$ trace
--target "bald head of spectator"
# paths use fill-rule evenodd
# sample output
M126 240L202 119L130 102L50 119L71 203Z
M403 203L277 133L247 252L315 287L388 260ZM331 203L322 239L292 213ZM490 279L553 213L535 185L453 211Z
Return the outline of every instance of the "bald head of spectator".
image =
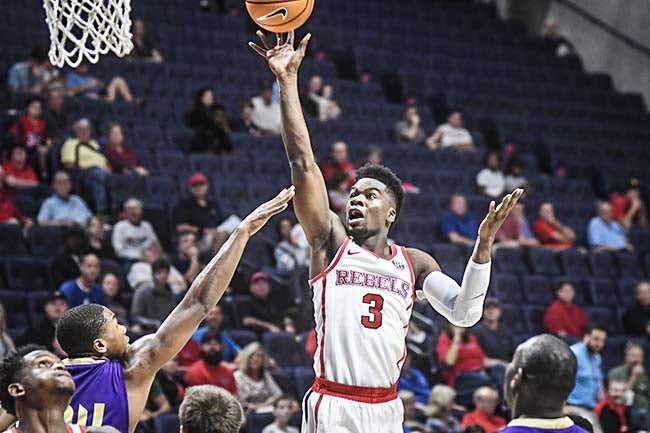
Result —
M606 223L610 223L613 219L613 210L611 204L608 202L603 201L598 203L597 208L597 216L601 219Z
M499 401L499 397L498 392L494 389L486 386L478 388L473 395L473 401L477 410L483 413L490 418L494 414Z
M63 200L67 200L70 195L71 190L72 186L71 180L68 174L64 171L57 171L53 177L52 186L56 196Z

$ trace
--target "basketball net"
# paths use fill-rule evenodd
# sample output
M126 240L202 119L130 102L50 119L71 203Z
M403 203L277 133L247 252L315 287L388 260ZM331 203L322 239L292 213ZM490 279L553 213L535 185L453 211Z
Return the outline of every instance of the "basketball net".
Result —
M111 51L120 58L129 54L133 48L130 17L131 7L130 0L44 0L44 8L46 12L46 21L49 27L51 43L49 53L50 60L55 67L62 67L66 63L73 68L78 66L82 61L84 57L92 63L98 63L100 55L104 55Z

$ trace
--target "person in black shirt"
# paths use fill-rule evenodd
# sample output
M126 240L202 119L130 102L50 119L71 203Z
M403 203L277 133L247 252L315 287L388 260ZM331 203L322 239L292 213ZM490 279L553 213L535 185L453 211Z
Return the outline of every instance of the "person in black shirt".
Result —
M233 150L233 144L229 134L230 129L226 115L224 106L219 104L215 104L208 108L208 118L204 125L195 129L195 132L190 145L190 152L198 153L230 154Z
M216 252L225 241L229 234L216 229L223 220L223 214L217 202L209 199L208 195L209 187L207 177L202 173L197 172L191 175L188 180L190 192L190 196L179 201L174 210L174 220L177 232L189 232L193 233L197 236L199 249L202 253L208 251Z
M640 281L636 288L636 302L626 310L622 318L625 332L632 335L650 337L650 282L646 281Z
M271 302L269 296L271 292L271 288L268 274L261 272L256 272L251 276L249 288L252 298L249 304L244 306L241 313L243 325L248 328L260 334L267 332L279 332L283 331L291 333L295 333L293 321L289 318L281 308Z
M514 338L510 331L504 327L500 326L499 322L502 314L499 301L495 298L489 297L485 300L483 319L477 326L472 329L473 334L477 337L479 344L487 357L501 362L504 366L511 361L515 351Z
M48 296L45 301L44 308L45 317L41 320L33 324L22 336L17 339L17 345L35 344L46 347L46 349L55 353L60 353L57 346L54 345L56 324L60 318L68 309L68 304L65 296L62 292L56 291Z
M134 47L131 56L157 63L163 62L163 58L161 54L153 45L146 35L146 32L143 20L138 18L133 21L132 30L133 37L132 39Z
M80 272L79 265L82 255L88 250L88 243L85 234L81 229L75 228L67 228L63 234L64 252L54 257L51 265L53 282L55 287L59 287L63 282L77 278Z
M191 232L182 232L178 234L177 245L177 253L172 260L172 263L184 277L189 285L196 278L202 267L200 260L200 254L196 242L196 235Z

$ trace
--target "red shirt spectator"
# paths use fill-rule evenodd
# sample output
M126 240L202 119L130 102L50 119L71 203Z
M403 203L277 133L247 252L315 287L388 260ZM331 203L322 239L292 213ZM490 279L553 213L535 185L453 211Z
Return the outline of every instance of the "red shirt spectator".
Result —
M341 141L338 141L333 144L331 148L331 154L330 158L321 164L321 169L326 183L329 185L335 173L340 172L346 174L348 178L348 186L351 187L355 182L355 171L356 169L354 164L348 160L348 155L347 144Z
M561 282L556 292L557 300L551 304L545 313L543 322L545 331L552 333L561 337L580 337L584 335L588 325L587 317L583 309L579 306L573 303L575 295L575 289L571 283L567 282Z
M464 415L461 422L461 427L464 429L473 424L478 425L483 428L485 433L494 433L498 431L507 424L505 418L495 415L489 416L479 410L475 410Z
M625 381L610 380L605 399L599 402L594 410L594 412L601 424L603 431L607 433L627 433L630 431L629 424L629 414L628 409L625 403L625 394L627 389L627 385Z
M200 360L200 346L194 339L190 339L177 356L177 362L179 367L183 368L192 366L195 363Z
M12 193L17 189L34 187L38 185L38 177L33 167L27 164L27 150L22 146L14 146L11 152L10 158L1 165L4 173L4 181L7 192Z
M534 235L543 247L558 250L562 250L572 248L575 237L575 232L570 228L562 224L555 218L553 205L548 202L540 204L539 213L539 218L533 224L531 228Z
M8 222L12 222L12 220L22 223L26 222L26 218L15 205L11 198L11 196L0 190L0 225Z
M124 146L124 135L121 125L117 123L111 123L108 128L108 143L103 152L107 158L114 173L120 173L132 171L142 176L148 175L148 171L143 167L136 154L131 150Z
M641 228L647 228L648 222L646 208L639 189L640 185L638 179L632 179L628 188L624 194L613 193L610 198L610 202L612 206L613 214L613 218L621 223L626 230L636 224Z
M226 364L222 363L222 344L219 332L209 331L204 334L201 340L200 351L200 355L202 359L194 363L187 371L184 377L186 384L191 386L207 384L218 386L227 390L236 396L237 392L236 380L232 371Z
M463 372L483 370L486 356L480 346L476 337L470 333L464 328L457 328L452 326L448 331L441 334L438 340L436 351L439 362L446 364L446 368L442 374L445 381L449 386L454 386L456 377ZM447 355L453 355L452 349L457 351L457 355L452 359ZM451 332L458 335L450 337Z
M37 146L46 144L46 136L47 124L42 115L42 104L38 98L33 98L27 101L25 111L11 127L9 131L14 143L24 145L28 150L31 156L35 157Z

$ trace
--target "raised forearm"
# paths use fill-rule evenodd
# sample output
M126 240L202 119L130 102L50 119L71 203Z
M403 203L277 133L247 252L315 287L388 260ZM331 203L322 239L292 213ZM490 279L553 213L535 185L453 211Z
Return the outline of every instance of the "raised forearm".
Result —
M278 79L280 90L280 103L283 127L282 134L288 158L292 165L292 169L294 163L299 163L303 165L315 164L313 152L311 146L308 130L303 114L298 92L297 75L291 74L287 74Z
M472 259L475 263L480 264L487 263L490 261L492 248L494 240L493 237L483 238L479 237L476 242L474 248Z

